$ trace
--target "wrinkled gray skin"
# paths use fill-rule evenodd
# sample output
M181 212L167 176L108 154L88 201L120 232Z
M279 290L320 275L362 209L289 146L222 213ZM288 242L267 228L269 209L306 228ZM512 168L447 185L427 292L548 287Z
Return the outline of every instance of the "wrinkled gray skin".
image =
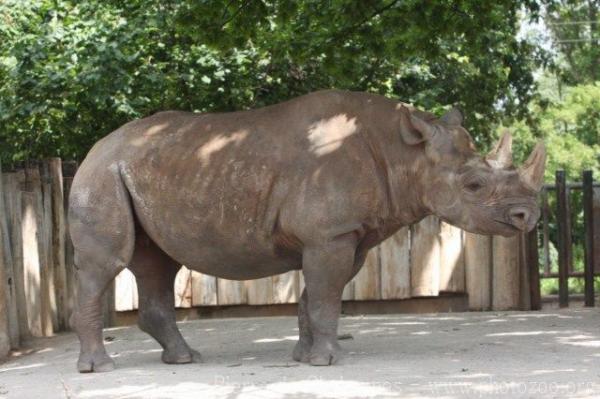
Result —
M127 124L98 142L78 169L71 189L69 220L79 284L77 307L71 319L82 346L77 368L82 372L112 370L115 365L105 351L102 337L101 298L109 282L126 266L135 274L139 291L139 326L163 346L162 360L167 363L188 363L199 359L199 354L188 347L175 324L173 282L181 263L198 272L229 279L253 279L301 269L307 282L299 304L299 339L292 358L315 365L330 365L338 359L337 326L344 285L360 270L368 250L401 228L432 214L471 232L508 235L532 229L538 216L536 195L542 183L545 155L543 146L539 144L521 170L510 166L510 136L506 135L485 159L477 155L458 111L453 110L440 118L378 95L338 91L321 91L262 109L224 114L197 114L182 112L163 112Z

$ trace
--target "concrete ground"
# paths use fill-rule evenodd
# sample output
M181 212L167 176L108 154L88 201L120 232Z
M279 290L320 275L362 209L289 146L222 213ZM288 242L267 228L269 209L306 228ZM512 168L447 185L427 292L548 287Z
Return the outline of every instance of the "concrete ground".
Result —
M119 398L159 399L166 398L222 398L226 399L267 398L459 398L463 397L534 398L600 398L600 311L596 309L570 309L539 312L504 312L344 317L341 321L340 334L351 334L341 343L348 354L341 364L330 367L313 367L292 361L290 355L297 333L295 318L287 317L205 320L181 323L180 327L189 343L203 353L204 363L172 366L160 363L160 346L134 326L105 330L108 351L116 359L117 371L101 374L79 374L74 370L79 346L72 333L31 342L37 349L28 354L15 357L0 366L0 398L74 399Z

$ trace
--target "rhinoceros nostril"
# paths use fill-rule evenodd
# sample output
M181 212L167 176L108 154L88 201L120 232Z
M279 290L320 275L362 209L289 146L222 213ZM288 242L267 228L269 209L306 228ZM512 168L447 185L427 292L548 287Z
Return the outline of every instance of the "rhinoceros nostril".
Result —
M510 223L514 226L522 230L527 227L530 215L530 212L525 208L517 207L519 208L514 208L510 210L508 215Z

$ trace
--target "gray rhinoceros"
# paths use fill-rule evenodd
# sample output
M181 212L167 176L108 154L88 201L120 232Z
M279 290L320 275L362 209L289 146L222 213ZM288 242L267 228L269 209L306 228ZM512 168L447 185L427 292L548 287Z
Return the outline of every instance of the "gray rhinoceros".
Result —
M475 233L511 235L532 229L539 214L535 198L542 184L546 150L540 142L521 169L511 166L511 136L505 135L487 157L479 157L456 109L439 118L397 101L373 94L332 90L312 93L280 104L243 112L203 114L167 111L128 123L99 141L88 154L75 175L69 200L69 225L75 253L79 286L76 308L71 320L82 344L78 364L79 372L106 371L115 367L102 342L101 298L110 281L127 266L135 275L139 291L139 326L163 346L162 360L167 363L188 363L200 358L183 339L175 323L173 284L180 265L206 274L229 279L254 279L294 270L302 270L306 285L299 303L299 337L292 358L315 365L332 365L338 358L337 328L343 287L360 269L368 250L402 227L433 214L452 224Z

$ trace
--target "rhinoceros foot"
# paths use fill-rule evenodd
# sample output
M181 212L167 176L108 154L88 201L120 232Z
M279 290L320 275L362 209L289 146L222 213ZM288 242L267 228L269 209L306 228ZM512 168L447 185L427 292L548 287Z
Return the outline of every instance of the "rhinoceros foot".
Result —
M296 344L293 351L292 356L294 360L299 362L308 363L310 359L310 355L311 343L304 341L301 338Z
M82 353L79 358L77 365L78 370L80 373L99 372L106 372L114 370L115 366L114 361L104 352L100 352L92 354Z
M341 357L342 351L338 344L332 346L328 345L321 348L313 346L310 353L309 357L309 361L311 365L316 366L327 366L332 365L338 362Z
M190 349L186 349L180 350L181 349L167 350L165 349L162 354L161 358L164 363L169 364L177 364L198 363L202 362L201 355L198 351Z

